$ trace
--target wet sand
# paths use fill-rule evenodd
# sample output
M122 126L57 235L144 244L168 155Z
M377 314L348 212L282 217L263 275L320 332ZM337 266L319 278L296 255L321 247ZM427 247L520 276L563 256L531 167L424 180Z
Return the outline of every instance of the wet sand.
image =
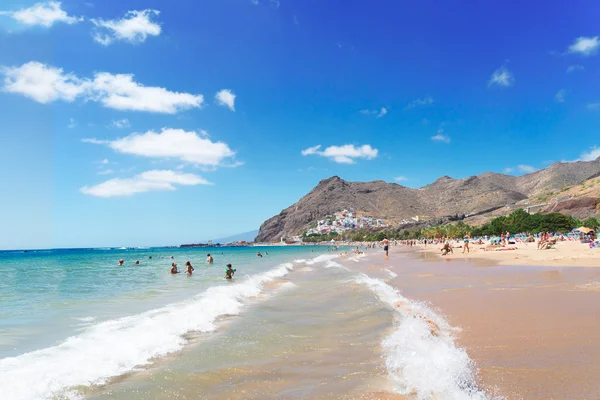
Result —
M462 328L457 335L457 343L465 348L478 367L480 380L488 393L501 395L509 399L600 399L600 270L593 268L520 267L485 265L479 260L445 259L443 263L437 262L420 263L415 267L414 262L392 254L387 267L399 275L391 282L407 296L427 301L442 312L451 325Z

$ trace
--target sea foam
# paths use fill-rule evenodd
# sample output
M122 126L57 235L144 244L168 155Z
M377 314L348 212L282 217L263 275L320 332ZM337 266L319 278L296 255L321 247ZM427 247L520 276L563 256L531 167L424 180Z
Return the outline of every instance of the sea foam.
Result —
M382 342L387 370L395 384L397 392L402 395L411 395L419 399L460 400L482 400L490 398L477 386L473 363L464 350L456 346L453 339L452 328L446 321L423 303L409 300L401 295L398 291L383 281L361 274L354 280L358 283L366 285L382 302L392 307L396 314L396 325L392 334Z
M292 264L286 263L266 272L243 279L239 278L240 283L229 282L223 285L212 287L191 299L139 314L107 321L90 326L80 334L70 337L59 345L0 360L0 400L25 400L61 397L76 398L78 393L71 388L81 385L102 384L110 378L149 364L155 358L180 350L185 344L184 334L192 331L209 332L216 329L219 317L239 314L247 302L261 293L264 284L287 275L293 268Z

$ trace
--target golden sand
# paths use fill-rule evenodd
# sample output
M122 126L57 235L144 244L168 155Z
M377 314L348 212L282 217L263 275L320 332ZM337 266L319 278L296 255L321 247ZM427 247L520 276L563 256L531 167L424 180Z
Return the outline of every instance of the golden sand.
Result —
M454 252L446 256L441 256L441 245L436 245L418 246L421 250L440 258L461 259L465 260L472 259L481 259L495 262L501 265L510 265L531 266L600 267L600 248L589 248L588 244L577 242L566 241L558 242L552 249L542 250L537 250L537 243L520 243L513 245L508 245L503 248L504 250L487 248L490 246L470 244L470 253L462 253L463 248L453 248Z

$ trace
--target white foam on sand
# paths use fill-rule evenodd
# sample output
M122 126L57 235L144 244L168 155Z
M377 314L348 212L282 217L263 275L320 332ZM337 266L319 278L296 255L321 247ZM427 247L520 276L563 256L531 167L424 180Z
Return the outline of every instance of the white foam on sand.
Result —
M474 366L465 350L456 346L453 339L453 328L441 317L423 303L412 301L404 297L395 289L381 280L368 277L366 274L361 274L354 280L358 283L366 285L381 301L392 308L396 314L395 331L382 342L387 370L394 383L398 394L413 396L417 399L460 400L480 400L491 398L477 386Z
M272 270L243 279L238 278L239 283L230 282L210 288L191 299L139 314L91 325L80 334L70 337L59 345L23 354L19 356L0 359L0 400L23 400L78 397L74 386L101 384L111 378L151 363L154 358L178 351L186 344L185 333L193 331L210 332L216 330L219 317L241 313L248 301L261 294L264 284L287 275L293 268L292 264L282 264Z
M389 269L384 269L389 275L392 278L396 278L398 275L394 272Z

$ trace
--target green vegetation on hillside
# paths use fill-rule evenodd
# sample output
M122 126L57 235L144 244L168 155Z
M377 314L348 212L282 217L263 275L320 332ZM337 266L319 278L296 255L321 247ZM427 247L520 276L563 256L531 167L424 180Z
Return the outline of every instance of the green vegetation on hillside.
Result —
M518 209L509 215L498 217L480 227L473 227L461 221L450 224L441 224L423 229L404 230L400 229L360 230L354 230L341 235L334 232L329 234L304 236L303 241L308 242L322 242L334 240L369 241L380 241L386 238L393 240L405 240L425 238L460 238L466 235L474 237L487 235L491 236L499 235L503 232L519 233L560 232L567 233L577 227L584 226L594 229L600 228L600 221L592 217L583 221L559 213L541 214L530 214L522 209Z

